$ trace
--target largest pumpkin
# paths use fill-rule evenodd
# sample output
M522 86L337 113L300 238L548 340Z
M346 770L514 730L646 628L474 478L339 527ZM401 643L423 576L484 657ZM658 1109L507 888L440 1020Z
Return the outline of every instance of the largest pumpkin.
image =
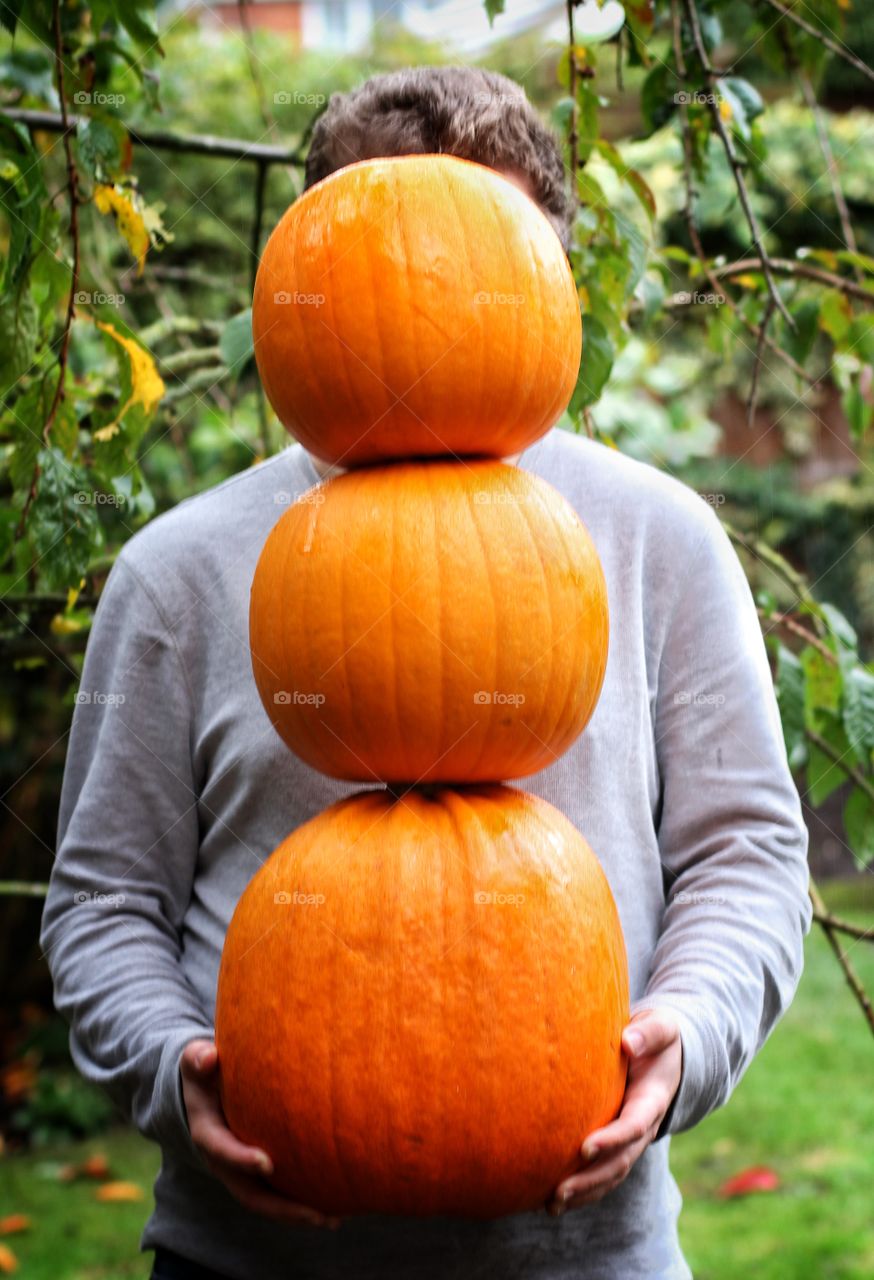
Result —
M492 787L394 795L381 790L362 793L335 805L295 831L265 862L241 897L227 933L218 986L216 1029L224 1108L230 1127L241 1139L266 1149L275 1164L274 1185L292 1199L328 1213L455 1214L492 1217L535 1208L579 1165L580 1144L588 1133L613 1119L623 1096L626 1068L619 1041L628 1015L628 983L623 935L606 877L579 832L549 803L511 788Z
M555 422L569 401L579 369L581 342L580 308L571 269L555 231L539 208L510 181L487 167L445 155L411 155L363 161L340 170L310 189L289 208L268 240L257 275L253 308L255 354L264 389L281 421L307 449L326 460L348 466L396 457L438 454L508 456L525 448Z
M571 505L544 480L501 462L473 460L466 464L439 461L355 470L309 491L284 514L269 535L253 577L250 612L250 644L256 681L267 712L287 744L315 769L342 779L400 783L493 781L528 775L553 763L581 732L596 705L605 672L608 637L607 591L594 543Z

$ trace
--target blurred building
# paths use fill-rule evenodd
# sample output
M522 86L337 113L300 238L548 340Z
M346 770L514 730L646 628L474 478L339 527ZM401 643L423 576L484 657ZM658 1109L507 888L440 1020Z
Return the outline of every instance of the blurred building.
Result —
M297 40L302 48L353 54L367 48L380 24L394 23L424 40L441 42L467 56L474 56L499 41L539 28L547 39L554 33L559 40L565 35L566 9L562 0L514 0L512 12L499 15L490 26L482 0L247 0L245 7L249 27L286 34ZM200 13L202 23L238 29L242 23L238 0L172 0L171 7Z

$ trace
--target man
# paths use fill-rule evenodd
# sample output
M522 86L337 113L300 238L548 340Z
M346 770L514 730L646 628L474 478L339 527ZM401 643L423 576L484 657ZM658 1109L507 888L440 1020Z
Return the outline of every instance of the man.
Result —
M681 1199L668 1167L669 1134L688 1128L725 1101L794 993L808 924L805 828L787 765L766 656L752 599L737 558L710 507L682 484L597 444L554 429L517 461L555 485L582 515L601 555L610 594L611 648L602 698L587 731L561 760L523 784L561 809L584 833L605 866L619 908L628 949L633 1008L623 1040L630 1079L620 1117L582 1143L580 1171L557 1188L547 1210L492 1222L369 1217L336 1223L271 1191L269 1155L243 1145L229 1132L221 1112L212 1019L221 946L234 905L259 864L290 831L354 788L319 775L291 756L267 721L254 686L247 644L247 603L254 565L281 502L306 490L324 471L297 445L156 520L125 546L105 588L89 645L81 689L98 695L76 709L61 807L59 848L43 928L59 1008L71 1019L73 1056L84 1075L108 1087L164 1154L143 1246L156 1249L155 1278L426 1280L473 1277L608 1280L688 1277L675 1230ZM314 131L306 184L356 160L385 154L447 152L492 166L520 184L547 214L567 249L571 218L558 146L516 86L499 76L466 68L424 68L375 78L353 94L335 96ZM94 894L114 894L116 905L104 908Z

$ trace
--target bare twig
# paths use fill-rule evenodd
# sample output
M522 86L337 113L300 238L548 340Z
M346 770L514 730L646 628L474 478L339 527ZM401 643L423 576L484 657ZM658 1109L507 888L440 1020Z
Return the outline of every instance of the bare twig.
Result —
M71 243L71 274L68 301L59 348L57 381L42 429L42 438L45 448L49 447L52 427L64 395L70 338L75 312L75 301L79 275L80 254L78 216L79 197L78 188L78 175L72 150L71 129L67 109L64 76L64 55L60 13L60 0L53 0L53 15L54 54L66 168L67 189L70 213L69 231ZM16 531L16 540L23 536L31 507L37 495L41 466L36 462L30 486Z
M684 0L686 10L698 58L711 92L708 97L712 118L733 173L735 183L754 246L761 261L761 267L771 298L789 327L794 330L796 326L779 293L770 266L770 262L756 215L753 209L743 171L743 165L739 157L730 133L721 115L717 86L718 76L711 64L703 39L695 0Z
M868 79L874 81L874 70L866 64L849 49L831 38L826 33L810 24L793 10L778 0L763 0L772 8L796 25L807 34L817 40L826 48L835 55L848 63Z
M827 921L819 919L819 921L843 971L849 986L861 1008L871 1030L874 1034L874 1008L860 980L842 947L836 927ZM819 917L828 916L827 908L812 877L809 882L809 895L815 912Z
M310 132L315 115L302 138L300 148L292 149L238 139L143 129L128 127L127 131L133 145L143 145L150 149L244 161L257 161L303 168L306 162L302 147ZM33 131L44 131L53 133L74 132L81 118L68 113L66 125L58 113L20 108L4 108L4 115L8 118L24 124Z
M568 89L572 104L572 108L568 128L568 140L570 164L572 180L572 197L575 209L579 202L577 179L579 168L577 81L576 53L573 6L575 0L566 0L566 9L568 26L569 54Z
M852 254L858 254L858 246L840 179L840 175L822 109L817 99L808 73L796 61L795 72L799 80L805 101L814 122L832 190L833 199L838 213L843 239L846 247ZM853 268L857 282L861 283L864 277L857 263Z
M683 150L685 199L684 216L691 244L703 274L707 277L714 295L724 298L724 303L738 320L758 342L761 336L761 326L755 324L738 308L733 299L723 294L718 280L706 255L695 218L694 207L695 194L691 135L687 106L684 102L679 104ZM680 78L685 82L687 71L683 52L679 0L671 1L674 54ZM764 340L767 347L801 379L811 385L815 380L775 341L767 333Z
M817 608L817 603L802 575L797 572L781 554L757 537L744 533L733 526L730 522L723 520L722 524L732 541L743 548L773 570L790 586L798 600L813 608ZM824 625L817 615L813 614L814 624L824 631Z
M0 896L21 896L42 898L46 896L49 887L47 883L14 881L0 881Z
M769 268L776 273L809 280L840 291L849 296L874 306L874 287L868 288L853 281L808 263L792 259L768 258ZM750 257L713 269L717 279L726 278L757 270L763 270L763 261L757 257Z
M754 423L758 394L760 375L763 362L763 348L767 340L767 330L774 311L774 303L773 298L769 297L761 324L759 336L754 355L752 374L746 408L746 418L748 427L752 427Z
M783 628L817 649L831 664L837 665L837 657L821 638L790 615L777 612L770 612L759 607L757 613L760 619Z
M258 103L259 111L266 130L274 137L276 130L276 120L268 105L266 94L257 64L257 59L254 49L253 37L247 10L248 0L237 0L240 23L249 66L250 74Z
M855 924L833 915L827 911L820 911L814 908L813 917L817 922L833 930L844 933L859 940L874 943L874 926L867 927Z

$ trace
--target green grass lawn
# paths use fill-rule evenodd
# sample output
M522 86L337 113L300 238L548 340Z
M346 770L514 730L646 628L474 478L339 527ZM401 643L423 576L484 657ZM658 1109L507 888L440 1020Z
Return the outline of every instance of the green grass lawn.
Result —
M680 1236L697 1280L730 1280L753 1275L759 1280L871 1280L874 1268L874 1041L818 928L808 940L806 969L795 1003L738 1088L729 1105L692 1132L672 1141L673 1166L685 1198ZM32 1232L6 1239L20 1259L19 1280L144 1280L149 1262L137 1253L138 1238L149 1209L148 1192L158 1163L154 1148L124 1129L84 1143L0 1161L0 1214L26 1212L35 1222ZM58 1165L79 1162L96 1151L107 1153L113 1177L141 1184L148 1198L136 1204L103 1204L94 1199L96 1184L90 1181L58 1182ZM729 1201L718 1199L717 1191L723 1180L756 1163L771 1165L782 1179L780 1190ZM859 887L854 888L856 908L838 885L826 894L830 908L859 922L874 921L874 879L865 910L859 908ZM869 991L874 991L874 945L849 941L851 956Z

